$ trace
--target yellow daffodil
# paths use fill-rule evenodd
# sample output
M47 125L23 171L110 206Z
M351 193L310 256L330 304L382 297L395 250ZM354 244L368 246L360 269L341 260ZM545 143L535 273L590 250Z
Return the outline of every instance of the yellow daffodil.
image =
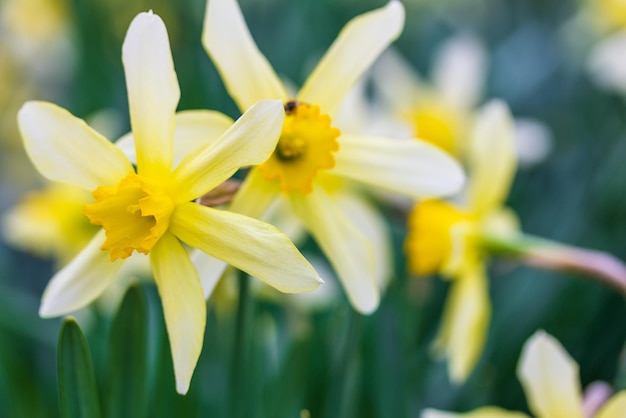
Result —
M286 292L303 292L315 289L322 280L288 239L274 227L247 217L198 205L193 200L223 182L242 166L263 162L276 146L284 116L280 102L268 101L256 104L219 138L185 157L177 166L173 166L173 138L176 120L175 113L180 94L172 60L166 28L160 18L151 13L140 13L131 24L124 42L122 55L128 91L130 116L136 151L136 170L123 152L81 120L54 104L42 102L28 102L19 110L18 121L26 150L39 171L49 179L75 185L92 192L95 201L83 206L83 213L92 223L103 227L82 252L52 278L43 296L40 313L44 317L63 315L86 305L99 296L115 276L116 272L133 253L149 255L150 264L162 300L174 365L178 392L185 394L202 347L206 307L199 278L183 243L208 253Z
M578 366L555 338L540 330L528 340L523 349L517 373L527 397L530 410L536 418L623 418L626 414L626 391L622 391L616 394L597 411L584 411L578 373ZM468 413L452 413L428 409L422 413L421 418L529 418L526 414L518 412L512 412L496 407L484 407Z
M417 137L439 147L463 162L467 159L469 136L476 117L477 107L482 99L488 64L488 53L478 38L468 33L462 33L449 38L438 48L433 60L433 67L428 80L418 74L401 54L392 49L386 51L371 71L376 94L384 109L391 113L391 118L397 126L403 126ZM515 143L520 165L533 164L543 160L550 150L551 138L549 130L540 122L529 118L523 118L515 121Z
M432 200L417 203L410 215L405 250L408 261L408 270L417 277L438 273L451 281L450 293L446 303L440 331L435 343L435 351L448 357L450 379L455 382L463 382L473 369L484 347L491 311L487 288L486 269L490 254L506 254L534 266L583 273L626 293L626 266L613 256L596 251L572 247L523 234L516 214L504 205L514 177L517 163L514 142L513 121L506 104L493 100L481 110L468 145L468 184L466 190L457 198L456 203Z
M16 247L31 251L35 254L42 257L54 257L62 266L70 261L91 239L98 229L82 214L82 206L90 197L89 191L66 184L55 183L39 191L29 193L14 207L3 215L3 237L10 243Z
M409 231L405 245L409 271L416 275L422 276L439 272L451 279L452 283L436 345L437 350L449 357L449 370L452 381L463 381L472 370L483 349L490 316L490 309L485 272L486 253L481 243L481 237L485 234L514 234L517 228L514 216L503 205L508 193L516 168L512 120L507 108L503 103L493 102L485 106L479 117L469 145L469 177L466 204L460 205L434 200L425 201L416 205L409 218Z
M294 213L317 242L336 270L351 303L360 312L371 313L379 304L379 290L376 276L377 266L372 244L358 227L342 197L352 198L356 195L343 185L348 181L355 181L417 198L454 193L462 185L463 175L458 165L435 147L413 140L398 141L376 136L356 135L340 131L334 123L333 116L355 83L389 44L399 36L404 24L404 10L400 1L392 0L384 7L359 16L347 24L296 95L291 97L271 66L258 49L251 36L236 0L209 0L207 7L203 37L204 45L220 73L228 91L242 111L261 99L279 99L284 103L285 119L278 145L269 159L251 171L231 206L231 210L260 218L272 204L285 205L290 213Z

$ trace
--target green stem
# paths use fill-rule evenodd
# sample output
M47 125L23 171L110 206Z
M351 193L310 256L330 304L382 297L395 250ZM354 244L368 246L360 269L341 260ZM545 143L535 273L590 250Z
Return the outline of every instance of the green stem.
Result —
M350 395L354 388L354 375L357 359L357 353L361 337L362 329L363 315L351 309L347 323L346 329L347 333L339 350L339 354L336 360L328 395L324 416L330 418L344 416L350 416L349 411L351 406L350 401L354 401Z
M526 263L533 266L550 269L578 273L594 279L619 291L626 295L626 265L620 260L610 254L594 250L580 248L566 245L545 239L523 234L517 234L510 236L486 235L481 237L483 245L492 252L517 257Z
M250 326L252 318L253 304L253 300L250 294L250 289L249 276L244 272L240 271L238 276L239 292L238 307L237 311L234 338L234 343L231 361L231 371L229 391L229 416L233 418L241 418L249 416L247 409L249 406L250 394L250 390L246 376L249 370L250 354Z

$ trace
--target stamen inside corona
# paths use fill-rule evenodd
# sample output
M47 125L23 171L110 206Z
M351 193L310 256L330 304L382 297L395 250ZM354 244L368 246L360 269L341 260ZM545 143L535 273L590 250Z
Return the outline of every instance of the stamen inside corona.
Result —
M287 192L297 190L309 194L312 190L312 183L319 170L334 168L335 161L333 154L340 148L337 139L340 134L339 130L331 126L331 117L320 113L319 106L302 103L293 100L285 103L285 119L282 132L276 148L271 157L259 167L263 176L269 180L279 180L281 189Z
M93 204L84 205L83 210L84 215L95 225L101 225L105 230L107 239L102 246L101 250L109 250L111 261L121 258L128 258L135 250L147 255L151 249L168 228L170 216L174 208L174 203L162 187L134 173L130 173L116 186L109 187L101 186L94 190L92 194L96 200Z
M422 140L430 143L444 150L452 155L456 155L458 151L456 142L458 133L455 126L453 117L440 110L432 109L420 109L413 114L413 122L415 130L415 136Z

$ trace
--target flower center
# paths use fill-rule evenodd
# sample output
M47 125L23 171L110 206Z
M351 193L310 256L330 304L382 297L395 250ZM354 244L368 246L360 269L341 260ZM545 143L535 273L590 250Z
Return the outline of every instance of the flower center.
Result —
M457 134L452 117L439 110L427 109L423 109L416 112L413 116L413 121L416 137L422 140L430 143L444 150L452 155L456 155L457 151L456 136Z
M331 117L325 114L320 114L319 106L306 104L292 100L285 103L285 119L282 131L276 149L267 161L259 167L264 177L269 180L278 180L283 191L287 192L297 190L309 194L312 190L312 183L319 170L333 168L335 163L333 153L340 149L337 140L340 134L339 130L331 126Z
M83 205L83 213L93 224L102 226L106 233L106 240L102 246L101 250L109 250L111 261L121 258L128 258L135 250L147 255L151 249L168 228L170 216L174 209L174 203L161 186L149 180L134 173L130 173L116 186L109 187L101 186L95 189L92 193L95 199L95 203Z
M464 256L467 250L467 243L468 236L456 236L454 228L462 222L472 222L475 218L470 214L462 211L446 202L435 200L427 200L417 204L410 214L408 222L408 233L405 243L405 251L407 255L409 272L419 276L429 275L441 271L452 257L456 258ZM463 252L460 254L452 254L459 251Z

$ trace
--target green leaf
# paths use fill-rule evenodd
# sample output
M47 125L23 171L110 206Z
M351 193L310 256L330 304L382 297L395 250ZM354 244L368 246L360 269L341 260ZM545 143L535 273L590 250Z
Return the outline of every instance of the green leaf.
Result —
M69 317L64 320L60 331L57 356L57 366L61 417L66 418L99 418L101 414L92 360L90 352L85 338L74 318Z
M106 385L106 416L113 418L138 418L146 416L147 398L147 370L148 344L147 340L148 316L146 296L140 286L134 285L127 292L112 325L109 343L109 358Z

